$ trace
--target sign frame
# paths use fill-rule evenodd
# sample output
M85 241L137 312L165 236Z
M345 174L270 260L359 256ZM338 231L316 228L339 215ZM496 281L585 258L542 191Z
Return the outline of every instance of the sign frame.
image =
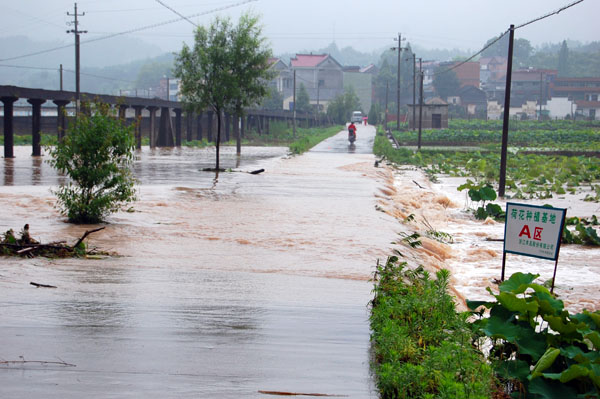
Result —
M553 273L551 292L553 292L554 284L560 251L562 233L565 225L566 215L566 209L535 205L510 202L507 202L505 214L506 216L504 232L502 268L501 281L504 281L506 257L506 253L511 253L525 256L534 257L539 259L554 260L555 262L554 275ZM560 220L555 222L559 224L558 235L556 239L554 256L553 257L538 255L506 248L507 236L510 214L509 212L511 207L530 208L538 212L541 210L552 210L552 213L560 215ZM528 234L530 231L528 225L523 224L527 228ZM535 228L535 224L531 223L530 224ZM539 223L539 220L533 223Z

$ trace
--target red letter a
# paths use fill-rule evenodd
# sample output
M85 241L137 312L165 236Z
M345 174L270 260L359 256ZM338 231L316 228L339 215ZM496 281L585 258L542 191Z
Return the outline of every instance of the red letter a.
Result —
M529 238L531 238L530 231L528 225L524 225L519 235L519 237L525 235Z

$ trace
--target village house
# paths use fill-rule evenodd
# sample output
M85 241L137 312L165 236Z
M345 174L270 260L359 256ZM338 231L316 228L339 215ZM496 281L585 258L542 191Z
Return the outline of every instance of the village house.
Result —
M438 97L435 97L424 102L422 110L422 116L421 123L422 129L441 129L448 128L448 103ZM409 109L408 116L410 129L419 127L419 104L414 105L412 104L408 104ZM415 107L415 119L413 119L413 107Z
M304 85L309 95L310 103L316 106L322 111L326 111L328 104L337 96L344 92L344 74L342 65L328 54L298 54L290 61L289 70L293 80L294 70L296 73L296 95L301 85ZM284 109L292 109L291 105L293 101L293 84L292 87L284 88Z

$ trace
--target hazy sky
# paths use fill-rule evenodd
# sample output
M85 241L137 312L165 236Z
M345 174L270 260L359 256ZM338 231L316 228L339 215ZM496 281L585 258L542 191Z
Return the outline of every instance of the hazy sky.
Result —
M477 52L488 39L506 30L511 23L518 25L572 3L574 0L420 0L416 1L388 0L357 1L353 0L257 0L217 12L211 10L241 3L245 0L220 1L216 0L160 0L183 15L211 12L207 15L191 18L196 23L207 24L218 14L236 18L241 11L250 10L261 15L265 34L271 42L275 53L292 52L323 47L335 40L339 47L352 46L359 50L368 52L390 45L399 32L412 43L428 48L469 49ZM176 14L154 0L79 0L79 11L86 14L80 18L82 29L90 31L81 40L87 40L179 18ZM25 35L37 40L57 39L69 43L74 39L64 31L71 28L65 24L73 19L65 14L73 11L74 2L61 0L22 0L14 1L0 0L0 36ZM529 39L533 45L570 39L586 42L600 39L600 27L597 21L600 11L600 0L587 0L569 9L517 31L515 36ZM166 51L178 51L183 41L191 42L194 26L186 21L180 21L129 35L156 44Z

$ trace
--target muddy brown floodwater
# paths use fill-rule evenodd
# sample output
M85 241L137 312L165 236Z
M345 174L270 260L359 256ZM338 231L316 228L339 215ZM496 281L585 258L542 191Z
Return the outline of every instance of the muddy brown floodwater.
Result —
M386 169L373 167L374 157L370 152L375 129L361 126L356 147L349 148L343 131L302 156L286 157L286 148L244 148L241 160L225 147L222 166L240 171L215 175L198 170L213 165L214 153L212 149L143 149L135 166L140 200L133 205L135 212L120 212L110 217L106 229L90 236L90 244L119 255L98 259L0 259L0 362L0 379L0 397L16 398L147 397L241 398L271 398L258 390L343 395L355 398L376 397L369 366L368 302L371 297L371 277L376 260L387 256L397 223L393 217L376 210L378 192L392 174ZM0 178L4 179L0 192L0 229L18 229L28 222L33 236L45 242L63 238L73 242L89 227L67 224L56 210L50 189L62 181L44 161L30 157L30 147L17 147L15 159L0 159ZM31 282L55 285L56 289L32 287ZM261 168L267 170L258 176L242 172Z

